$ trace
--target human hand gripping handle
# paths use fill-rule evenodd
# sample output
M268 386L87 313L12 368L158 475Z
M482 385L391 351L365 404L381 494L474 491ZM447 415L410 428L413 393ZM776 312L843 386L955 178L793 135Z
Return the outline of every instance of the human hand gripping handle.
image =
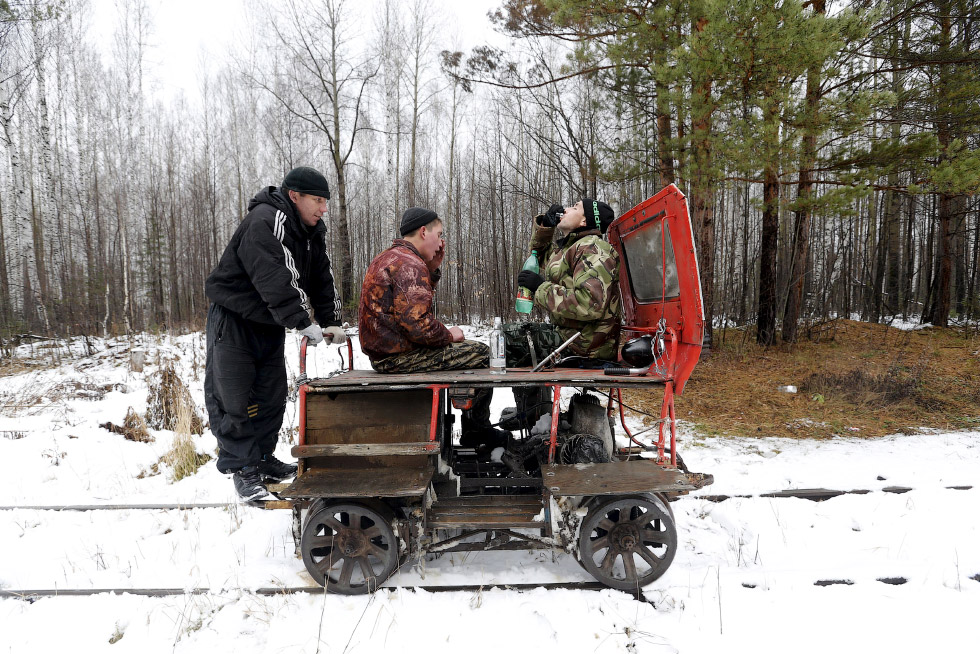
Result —
M322 329L323 337L327 344L341 344L346 341L347 335L340 326L330 326Z
M298 331L299 334L308 338L310 345L315 346L324 340L324 335L323 330L315 321L308 326Z

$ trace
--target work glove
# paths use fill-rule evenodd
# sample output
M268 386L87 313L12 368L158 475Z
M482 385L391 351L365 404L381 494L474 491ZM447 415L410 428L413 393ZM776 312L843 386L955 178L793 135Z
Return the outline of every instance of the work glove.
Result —
M327 344L340 344L346 341L346 334L340 326L330 326L323 329L323 333L324 339Z
M308 326L298 331L301 336L306 336L309 340L310 345L315 346L324 340L323 330L315 321Z
M518 285L527 288L531 293L533 295L541 284L546 280L539 274L529 270L522 270L517 277Z
M551 228L556 227L564 211L564 207L559 204L552 204L549 208L546 213L538 217L538 221L541 226Z

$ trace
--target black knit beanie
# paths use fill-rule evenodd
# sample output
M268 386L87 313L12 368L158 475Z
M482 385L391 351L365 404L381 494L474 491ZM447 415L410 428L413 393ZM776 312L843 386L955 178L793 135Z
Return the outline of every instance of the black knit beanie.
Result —
M402 217L400 227L400 234L404 236L423 226L427 225L438 218L438 214L431 210L417 207L413 207L406 210Z
M282 182L281 188L285 190L292 190L301 193L318 196L328 199L330 198L330 194L327 180L320 172L311 167L305 166L301 166L293 169L287 173Z
M590 198L582 198L583 207L586 219L586 227L590 229L598 229L604 234L613 221L615 217L614 211L607 203Z

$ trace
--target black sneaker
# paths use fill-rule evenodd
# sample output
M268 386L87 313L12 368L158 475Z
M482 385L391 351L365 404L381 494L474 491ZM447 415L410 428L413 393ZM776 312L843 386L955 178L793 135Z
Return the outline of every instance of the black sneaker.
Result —
M258 466L247 466L234 473L233 478L236 491L242 500L246 501L250 501L263 498L269 495L267 488L263 485Z
M265 478L280 482L295 476L297 472L297 465L283 462L279 460L272 454L265 454L257 465L259 473Z
M489 448L505 447L512 435L510 432L494 428L490 426L483 426L466 429L462 434L460 440L460 446L470 448L485 446Z

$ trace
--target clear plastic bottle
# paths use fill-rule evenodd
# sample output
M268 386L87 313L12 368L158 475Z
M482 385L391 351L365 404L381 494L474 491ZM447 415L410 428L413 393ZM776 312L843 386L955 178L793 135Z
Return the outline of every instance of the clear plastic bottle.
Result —
M529 314L533 307L533 301L531 291L525 287L519 287L515 304L515 310L519 313ZM537 274L540 270L536 250L533 250L523 265L522 270L529 270Z
M501 318L495 316L493 331L490 342L490 372L496 374L502 374L506 373L506 349L504 333Z

